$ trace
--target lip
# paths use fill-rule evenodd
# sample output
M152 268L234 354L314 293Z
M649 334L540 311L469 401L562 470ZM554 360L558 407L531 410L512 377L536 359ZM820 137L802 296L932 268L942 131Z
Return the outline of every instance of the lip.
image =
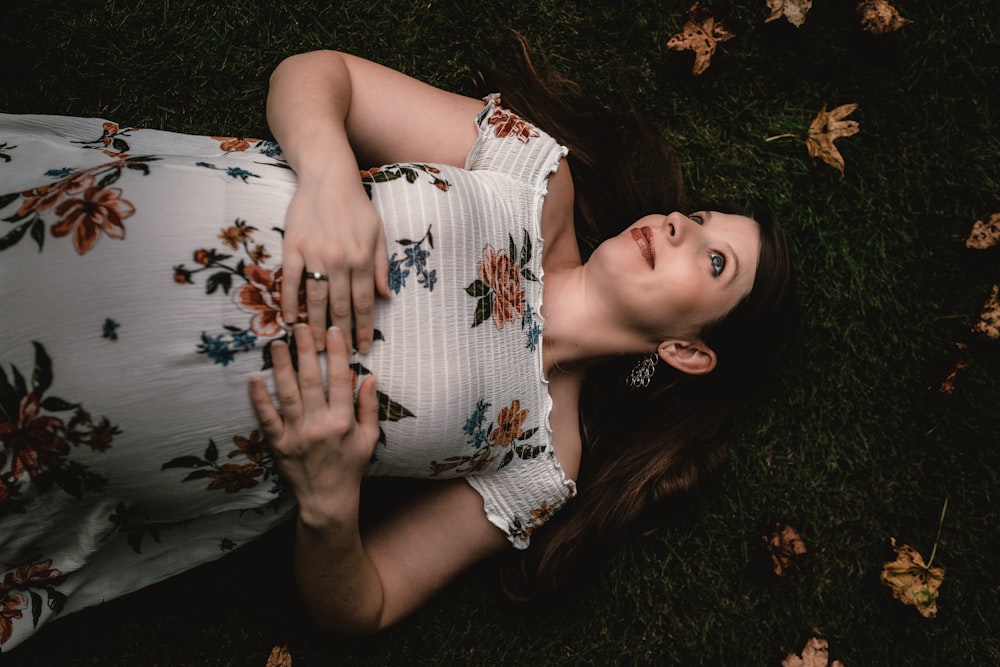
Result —
M651 269L655 268L655 250L652 241L651 229L646 226L639 228L633 228L631 231L631 236L639 248L640 253L649 265Z

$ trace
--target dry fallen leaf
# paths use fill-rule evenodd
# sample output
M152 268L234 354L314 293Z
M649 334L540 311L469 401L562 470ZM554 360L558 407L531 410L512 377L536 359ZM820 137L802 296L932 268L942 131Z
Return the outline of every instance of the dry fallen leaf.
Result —
M292 667L292 657L287 647L274 646L267 660L266 667Z
M722 22L717 20L708 7L702 7L697 1L685 14L685 22L681 32L670 38L666 45L667 49L679 51L690 50L694 51L695 57L692 74L699 75L709 67L711 59L719 42L727 41L735 36Z
M954 393L958 376L970 367L970 362L966 357L967 345L960 343L956 343L959 353L958 357L952 366L949 372L938 388L938 394L949 395Z
M970 249L976 249L983 250L998 244L1000 241L1000 213L993 213L987 221L977 220L974 225L966 241L966 247Z
M990 340L1000 340L1000 297L1000 285L994 285L991 295L986 301L980 314L980 319L974 327L973 325L973 331L984 335Z
M828 112L825 105L811 124L808 131L806 142L810 157L814 159L819 158L828 164L836 168L843 174L845 166L844 159L832 142L839 138L853 135L859 132L860 127L857 121L843 119L857 109L858 104L846 104L837 107Z
M898 29L913 22L901 16L896 8L887 0L861 0L858 4L857 9L860 19L862 29L873 34L884 34Z
M767 5L772 13L764 22L769 22L775 20L783 16L792 24L797 27L801 27L805 21L806 15L813 5L812 0L767 0Z
M826 640L813 637L809 639L800 656L790 653L782 660L781 667L829 667L844 667L843 663L837 659L830 665L829 660L828 644Z
M806 546L794 528L786 524L778 523L772 533L764 538L769 549L774 571L777 576L783 576L790 570L796 566L798 558L807 552Z
M890 588L894 597L904 603L915 606L922 615L927 618L933 617L937 612L936 601L938 597L938 591L944 576L944 569L939 567L928 567L918 552L906 544L897 548L895 538L891 538L891 544L897 555L896 560L884 564L881 574L881 583Z

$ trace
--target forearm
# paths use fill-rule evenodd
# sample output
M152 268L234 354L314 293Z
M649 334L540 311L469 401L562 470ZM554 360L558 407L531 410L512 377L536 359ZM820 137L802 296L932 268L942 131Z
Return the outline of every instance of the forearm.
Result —
M316 521L301 515L297 523L294 568L296 578L303 601L317 625L325 631L344 634L360 634L372 632L380 628L383 608L383 592L382 583L374 564L364 548L357 525L357 511L351 516L336 520Z

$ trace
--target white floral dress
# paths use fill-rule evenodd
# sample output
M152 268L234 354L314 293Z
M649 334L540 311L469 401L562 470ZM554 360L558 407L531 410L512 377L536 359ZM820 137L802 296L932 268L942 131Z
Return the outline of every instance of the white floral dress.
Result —
M0 115L0 651L10 650L50 618L119 596L218 557L276 526L295 510L248 403L247 380L270 367L270 347L276 339L292 342L279 310L281 226L296 180L275 144L257 139L197 136L136 129L97 119ZM527 546L530 533L576 492L553 454L548 418L551 403L541 369L542 285L540 215L547 179L567 151L546 134L504 109L493 96L475 120L480 132L464 169L426 164L394 164L362 171L360 176L386 228L392 300L378 304L374 349L351 360L357 375L377 374L381 435L369 471L370 475L466 479L483 497L485 514L519 549Z

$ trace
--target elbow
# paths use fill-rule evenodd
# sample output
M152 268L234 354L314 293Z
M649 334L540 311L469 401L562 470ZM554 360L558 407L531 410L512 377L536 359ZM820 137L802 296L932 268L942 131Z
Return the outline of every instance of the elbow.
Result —
M275 81L293 72L304 70L313 70L317 68L326 67L343 62L344 53L332 50L315 50L295 54L284 57L270 74L270 83L273 87Z

